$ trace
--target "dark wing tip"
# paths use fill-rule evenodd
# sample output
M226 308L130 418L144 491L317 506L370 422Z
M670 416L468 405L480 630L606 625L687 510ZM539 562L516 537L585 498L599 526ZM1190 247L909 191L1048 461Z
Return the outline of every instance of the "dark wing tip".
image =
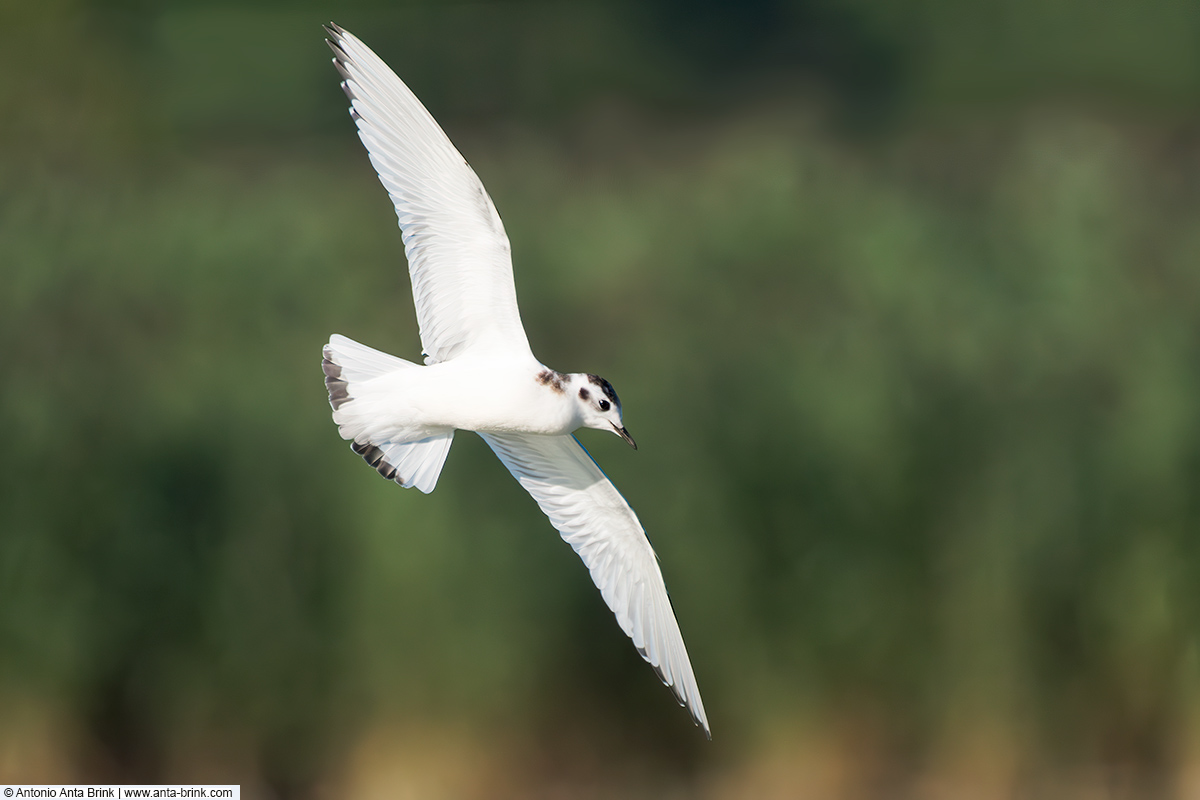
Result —
M351 62L350 58L340 46L329 40L325 41L334 55L332 62L343 80L342 87L349 95L349 91L346 86L346 82L351 81L352 77L347 66Z
M662 683L671 690L673 696L681 707L687 710L695 726L699 727L704 733L708 742L712 740L711 732L706 722L702 720L697 711L688 701L679 682L672 682L668 677L663 667L650 661L646 648L635 645L635 649L652 668Z
M368 442L364 443L352 442L351 447L353 451L363 457L366 462L377 470L380 475L403 486L404 482L396 467L387 461L382 450L377 446Z
M350 60L348 55L342 46L342 41L340 40L334 41L326 38L326 44L334 54L335 61L340 62L346 62Z
M325 376L325 383L329 396L329 401L332 408L336 411L345 403L352 399L348 393L347 382L341 378L341 367L333 360L331 348L327 345L323 351L323 358L322 365Z
M330 38L325 39L327 45L334 54L334 65L346 80L350 77L345 66L352 61L346 50L345 43L344 30L330 22L333 27L325 26L326 31Z

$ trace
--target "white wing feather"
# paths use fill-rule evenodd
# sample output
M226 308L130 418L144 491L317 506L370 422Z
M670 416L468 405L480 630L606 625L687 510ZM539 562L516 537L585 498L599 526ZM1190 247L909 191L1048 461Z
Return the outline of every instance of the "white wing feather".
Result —
M479 433L489 446L535 500L565 541L571 545L587 566L592 578L625 633L711 739L701 697L654 552L633 510L573 436Z
M380 179L394 203L408 259L416 313L427 363L444 362L475 348L525 355L531 352L519 315L512 272L509 242L499 216L481 182L427 110L390 68L357 38L334 24L326 28L358 131Z

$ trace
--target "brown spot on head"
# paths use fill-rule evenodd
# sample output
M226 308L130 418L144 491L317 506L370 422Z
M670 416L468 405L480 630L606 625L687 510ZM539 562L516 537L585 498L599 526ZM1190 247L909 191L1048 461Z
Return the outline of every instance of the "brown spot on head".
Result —
M567 381L567 376L553 370L547 369L543 369L536 377L537 381L542 385L547 386L556 392L561 393L565 392Z
M585 386L579 390L579 395L580 399L585 401L589 399L590 395L589 391Z
M594 374L587 374L587 378L589 382L597 387L602 393L606 397L620 410L621 404L611 384L606 380Z

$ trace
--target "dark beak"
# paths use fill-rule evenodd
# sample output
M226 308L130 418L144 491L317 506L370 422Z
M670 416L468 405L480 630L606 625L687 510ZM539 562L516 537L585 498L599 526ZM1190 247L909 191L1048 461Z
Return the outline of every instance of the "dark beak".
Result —
M635 441L624 427L618 427L613 423L613 427L616 433L622 437L634 450L637 450L637 446Z

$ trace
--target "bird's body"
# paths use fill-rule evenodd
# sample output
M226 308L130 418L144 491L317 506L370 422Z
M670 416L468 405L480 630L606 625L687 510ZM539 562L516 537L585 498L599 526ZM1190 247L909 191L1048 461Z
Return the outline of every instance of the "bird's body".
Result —
M654 553L635 514L571 433L582 427L608 430L637 448L623 424L621 403L609 382L589 373L560 373L545 366L532 354L518 313L508 240L499 216L478 178L414 95L369 48L342 28L329 26L330 44L364 146L395 206L405 246L426 364L420 366L335 334L324 348L323 366L335 423L356 452L391 481L429 493L434 489L456 430L474 431L483 438L582 559L622 629L708 735L705 711Z
M353 424L356 418L350 416L351 406L373 438L407 440L418 439L455 429L482 432L566 435L580 427L582 422L575 400L538 377L552 371L531 358L498 359L466 356L450 361L412 369L403 369L381 375L362 385L359 390L361 398L372 398L370 412L360 403L351 404L333 415L338 424Z

